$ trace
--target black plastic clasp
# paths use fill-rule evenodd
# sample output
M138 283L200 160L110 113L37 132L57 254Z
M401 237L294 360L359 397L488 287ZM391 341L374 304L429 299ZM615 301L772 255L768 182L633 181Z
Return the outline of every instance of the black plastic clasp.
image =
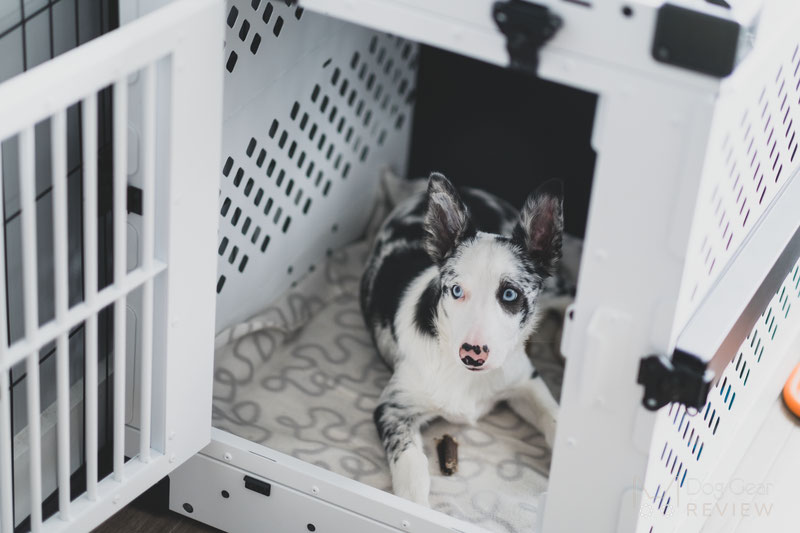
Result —
M140 188L131 185L127 185L127 212L139 215L143 215L143 200L142 196L143 192Z
M244 479L245 488L252 491L259 493L265 496L270 496L271 490L271 485L267 482L250 476L245 474Z
M535 74L538 67L540 48L553 37L563 24L562 18L552 12L545 6L527 2L522 0L497 1L493 5L492 14L493 18L500 30L506 37L511 67Z
M689 359L682 357L677 351L671 360L665 356L653 355L641 358L637 382L644 386L644 396L642 402L645 408L655 411L671 402L677 402L696 409L701 409L705 403L711 386L711 372L707 372L704 364L695 364Z

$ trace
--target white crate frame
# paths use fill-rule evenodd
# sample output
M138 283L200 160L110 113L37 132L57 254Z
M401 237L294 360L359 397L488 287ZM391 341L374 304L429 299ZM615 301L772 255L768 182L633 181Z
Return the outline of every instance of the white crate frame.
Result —
M88 479L88 491L70 503L67 490L60 490L60 513L41 523L41 516L34 512L33 531L91 530L209 442L215 298L213 288L217 219L203 215L216 205L217 174L214 170L219 164L222 79L219 70L206 68L206 60L221 61L222 30L218 23L223 4L217 0L184 1L98 39L12 79L0 86L0 139L21 133L22 162L30 167L32 124L54 116L54 218L57 232L64 230L63 180L64 108L83 100L86 124L87 162L94 158L90 141L96 133L96 111L92 94L111 83L115 88L115 192L127 182L126 132L128 74L144 73L147 118L142 143L146 190L144 198L144 253L142 266L125 274L125 195L115 193L116 240L117 271L114 284L99 292L87 289L88 300L69 309L65 304L64 249L56 246L56 319L39 327L27 306L26 335L11 346L0 345L0 366L3 376L17 360L38 361L36 355L27 356L50 339L63 339L71 326L94 317L106 305L114 301L120 311L127 294L144 286L144 313L153 312L152 329L142 339L153 338L153 350L143 350L143 377L152 368L152 378L142 378L141 453L124 464L122 445L115 446L115 474L101 480ZM0 444L3 488L1 530L13 531L10 492L10 432L6 432L8 400L4 390L0 420L4 427ZM69 391L64 386L64 364L59 369L59 486L69 488L69 439L67 429ZM32 480L30 485L34 501L41 502L41 472L37 422L32 424ZM31 238L33 197L28 190L23 203L23 231ZM118 401L114 425L118 443L124 433L126 403ZM28 268L35 265L34 238L23 241ZM31 168L21 169L23 189L27 189ZM90 240L95 226L90 215L86 233ZM96 175L96 168L87 163L87 175ZM38 412L38 402L30 402L29 412ZM97 258L88 244L89 264ZM28 365L29 372L37 370L38 362ZM87 458L88 470L97 462ZM115 379L124 379L124 372L117 372ZM93 403L88 394L87 410ZM94 274L87 270L90 283Z

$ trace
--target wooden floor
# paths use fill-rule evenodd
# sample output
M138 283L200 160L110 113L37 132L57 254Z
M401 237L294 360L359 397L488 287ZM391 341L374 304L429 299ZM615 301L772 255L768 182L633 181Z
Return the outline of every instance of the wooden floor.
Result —
M205 533L217 532L221 531L168 510L167 506L168 496L168 484L162 482L113 516L99 527L95 529L93 533L148 533L152 532L167 533Z

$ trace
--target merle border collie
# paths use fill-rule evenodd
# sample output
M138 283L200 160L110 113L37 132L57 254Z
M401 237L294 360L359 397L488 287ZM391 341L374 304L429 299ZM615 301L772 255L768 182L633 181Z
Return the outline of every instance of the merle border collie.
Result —
M526 354L525 346L537 324L549 278L554 276L561 253L563 222L561 194L541 190L529 196L521 212L485 191L468 188L457 190L445 176L434 172L429 178L427 190L398 204L383 224L375 240L361 283L360 302L364 316L380 355L394 372L379 400L373 417L389 462L394 494L428 506L430 477L419 428L438 416L455 423L474 423L504 399L523 418L542 431L549 446L553 444L558 405Z

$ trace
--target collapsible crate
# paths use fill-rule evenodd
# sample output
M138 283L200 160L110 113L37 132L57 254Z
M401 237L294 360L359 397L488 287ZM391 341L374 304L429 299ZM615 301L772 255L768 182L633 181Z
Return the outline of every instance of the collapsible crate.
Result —
M0 530L85 530L96 525L169 473L171 509L225 530L466 531L477 527L210 426L214 334L249 317L324 261L326 253L362 234L386 166L404 176L412 125L419 44L431 45L598 95L590 144L597 153L575 302L566 313L562 344L567 363L548 490L538 502L536 531L694 531L752 527L749 516L702 513L705 503L758 503L759 494L689 493L690 485L719 487L739 474L758 484L771 481L776 472L753 473L760 456L778 453L788 437L764 443L755 438L759 427L774 416L777 392L800 347L796 300L800 297L800 187L795 118L800 122L800 8L790 1L738 2L477 1L367 0L359 1L175 0L119 4L119 28L0 84L0 132L5 209L9 210L9 183L19 184L16 230L6 223L0 335ZM49 377L39 378L44 353L53 353L55 394L46 395ZM11 405L18 375L25 375L24 409ZM82 162L74 179L71 161Z

